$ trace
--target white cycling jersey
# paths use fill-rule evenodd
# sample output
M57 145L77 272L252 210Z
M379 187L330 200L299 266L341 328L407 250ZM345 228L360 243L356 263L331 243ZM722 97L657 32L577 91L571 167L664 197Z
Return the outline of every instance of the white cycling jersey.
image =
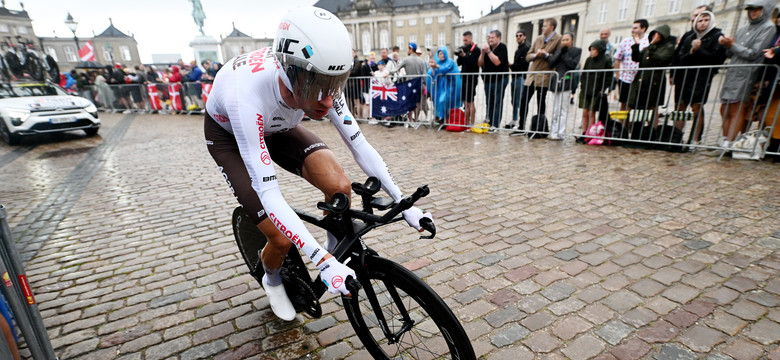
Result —
M286 79L275 59L270 47L237 56L227 61L225 65L216 75L206 106L207 113L223 128L235 136L241 156L252 180L252 187L256 191L266 213L280 231L316 263L326 254L281 195L275 175L275 170L263 137L291 129L300 123L304 115L302 110L292 108L283 101L280 90L279 78ZM336 128L358 164L367 175L376 177L381 181L383 189L396 201L401 200L402 194L380 155L366 140L346 105L343 94L340 98L333 100L333 105L327 115Z

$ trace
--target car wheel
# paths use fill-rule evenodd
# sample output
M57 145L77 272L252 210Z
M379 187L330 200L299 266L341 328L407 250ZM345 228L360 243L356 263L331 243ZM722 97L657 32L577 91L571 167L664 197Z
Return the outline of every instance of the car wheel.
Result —
M10 145L19 145L21 140L21 136L17 134L12 134L5 123L0 120L0 137L6 142Z
M87 136L94 136L98 134L99 128L88 128L84 130Z

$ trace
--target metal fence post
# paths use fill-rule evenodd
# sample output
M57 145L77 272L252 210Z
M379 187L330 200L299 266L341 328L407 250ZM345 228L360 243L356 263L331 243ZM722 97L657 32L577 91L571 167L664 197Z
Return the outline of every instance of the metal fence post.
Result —
M0 286L14 314L16 322L21 330L28 347L34 359L56 359L50 340L28 282L7 222L7 214L4 206L0 203L0 273L3 277L4 283ZM8 278L4 277L8 273Z

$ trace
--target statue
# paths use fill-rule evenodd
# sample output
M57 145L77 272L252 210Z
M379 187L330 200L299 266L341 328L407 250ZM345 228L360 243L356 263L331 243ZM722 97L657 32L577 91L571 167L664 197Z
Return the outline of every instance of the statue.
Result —
M193 7L192 16L195 22L198 27L201 34L205 36L205 34L203 30L204 20L206 16L203 10L200 0L189 0L192 4Z

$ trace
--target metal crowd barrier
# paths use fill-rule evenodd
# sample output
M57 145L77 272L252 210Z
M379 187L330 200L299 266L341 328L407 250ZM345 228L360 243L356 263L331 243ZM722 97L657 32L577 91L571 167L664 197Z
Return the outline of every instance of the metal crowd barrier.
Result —
M90 100L101 110L111 112L122 112L126 111L137 112L150 112L196 114L202 114L205 108L205 103L211 88L211 83L191 82L183 83L161 83L106 85L101 86L91 85L81 90L80 95Z
M433 126L433 107L431 103L430 88L430 75L421 75L392 74L386 77L372 76L351 77L347 80L344 93L349 109L355 118L361 121L371 123L380 123L387 126L402 125L415 128L422 126ZM387 111L383 113L383 105Z
M16 324L21 331L25 344L33 359L57 359L30 286L28 281L7 221L7 215L5 207L0 203L0 272L3 282L0 288L3 296L9 303L14 320L9 325L16 336ZM7 344L4 337L0 335L0 359L13 359L11 347L17 344ZM0 321L4 321L3 315L0 315Z

